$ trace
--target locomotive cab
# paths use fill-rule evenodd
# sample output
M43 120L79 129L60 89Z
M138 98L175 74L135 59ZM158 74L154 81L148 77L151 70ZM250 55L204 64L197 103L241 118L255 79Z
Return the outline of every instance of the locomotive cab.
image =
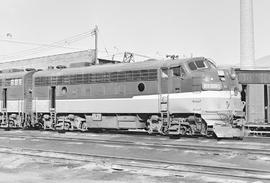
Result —
M204 58L200 58L198 59L190 59L183 63L183 70L185 71L185 75L181 75L177 82L172 82L172 84L180 85L180 94L178 95L174 91L169 101L169 110L173 117L171 126L169 128L169 134L195 135L197 134L215 136L219 138L235 137L239 138L243 135L241 129L243 125L243 118L238 114L244 108L240 100L240 96L237 80L232 73L230 73L226 70L220 72L212 62ZM176 86L172 86L172 88L176 88ZM172 75L172 81L174 80Z
M187 67L188 67L191 74L193 89L192 87L192 91L218 91L222 90L222 84L217 75L217 73L216 66L211 62L207 60L199 60L195 61L192 61L188 63L187 62Z
M178 93L183 92L183 87L184 81L186 78L186 70L185 70L183 65L177 65L172 67L166 68L161 68L161 77L160 75L161 81L161 93Z

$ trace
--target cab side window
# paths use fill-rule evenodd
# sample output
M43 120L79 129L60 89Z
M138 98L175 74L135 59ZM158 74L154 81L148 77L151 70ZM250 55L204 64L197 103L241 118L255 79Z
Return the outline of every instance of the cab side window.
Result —
M172 69L174 78L175 77L183 77L185 75L185 71L182 66L177 66L179 67L173 67Z
M189 68L191 69L189 70L196 70L197 68L194 62L189 62L191 63L188 63Z
M168 78L169 72L168 74L168 69L167 68L163 68L161 71L161 77L164 78Z

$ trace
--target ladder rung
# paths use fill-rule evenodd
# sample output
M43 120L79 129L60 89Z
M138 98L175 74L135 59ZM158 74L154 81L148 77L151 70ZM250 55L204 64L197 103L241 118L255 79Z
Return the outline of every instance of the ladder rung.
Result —
M159 97L159 107L161 118L162 124L165 128L165 126L169 126L170 122L170 114L168 110L169 108L169 95L167 94L160 94Z

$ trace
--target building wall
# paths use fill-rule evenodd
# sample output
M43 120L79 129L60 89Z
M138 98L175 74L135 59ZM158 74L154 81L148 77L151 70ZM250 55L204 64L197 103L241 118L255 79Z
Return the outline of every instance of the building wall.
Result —
M247 121L251 123L261 123L265 122L264 98L264 85L260 84L251 84L247 85L247 99L246 103L247 111Z
M270 112L269 99L270 89L269 84L270 86L270 70L236 70L236 71L240 84L245 85L247 86L246 97L246 112L247 122L250 123L254 123L258 124L266 122L266 123L270 123L269 116Z

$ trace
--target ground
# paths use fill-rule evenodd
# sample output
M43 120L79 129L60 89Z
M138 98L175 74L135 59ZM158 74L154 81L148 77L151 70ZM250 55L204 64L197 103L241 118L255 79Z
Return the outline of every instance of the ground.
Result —
M112 162L100 159L95 159L91 162L46 158L33 157L11 154L0 153L0 183L30 183L34 182L45 183L68 183L79 182L81 183L104 182L112 183L117 182L147 182L151 183L162 182L170 182L219 183L261 183L261 181L223 177L216 177L208 175L180 172L176 173L158 170L137 169L119 166ZM21 148L37 147L40 149L48 149L74 152L95 153L117 155L150 158L148 157L160 158L166 160L174 158L184 160L188 162L203 162L207 164L224 165L241 165L244 167L257 167L269 169L270 165L270 158L266 156L248 155L244 154L226 153L222 154L216 153L210 153L187 150L181 151L167 149L169 148L159 149L147 148L123 147L119 145L87 144L76 142L60 142L42 141L38 139L31 139L17 138L16 135L27 133L19 131L15 132L4 132L14 134L14 138L0 137L0 152L4 152L8 150L14 152L19 152ZM152 142L185 143L216 144L235 146L239 146L252 147L257 146L263 148L268 144L253 143L248 143L240 141L230 142L232 141L219 141L204 139L189 139L171 140L162 137L132 136L117 134L73 134L75 133L60 134L48 132L42 132L42 135L51 136L60 136L92 138L132 140L138 143L147 143ZM55 154L46 152L48 156L55 156ZM9 149L1 148L1 146L9 146ZM37 131L32 134L38 134ZM63 157L66 155L58 155Z

